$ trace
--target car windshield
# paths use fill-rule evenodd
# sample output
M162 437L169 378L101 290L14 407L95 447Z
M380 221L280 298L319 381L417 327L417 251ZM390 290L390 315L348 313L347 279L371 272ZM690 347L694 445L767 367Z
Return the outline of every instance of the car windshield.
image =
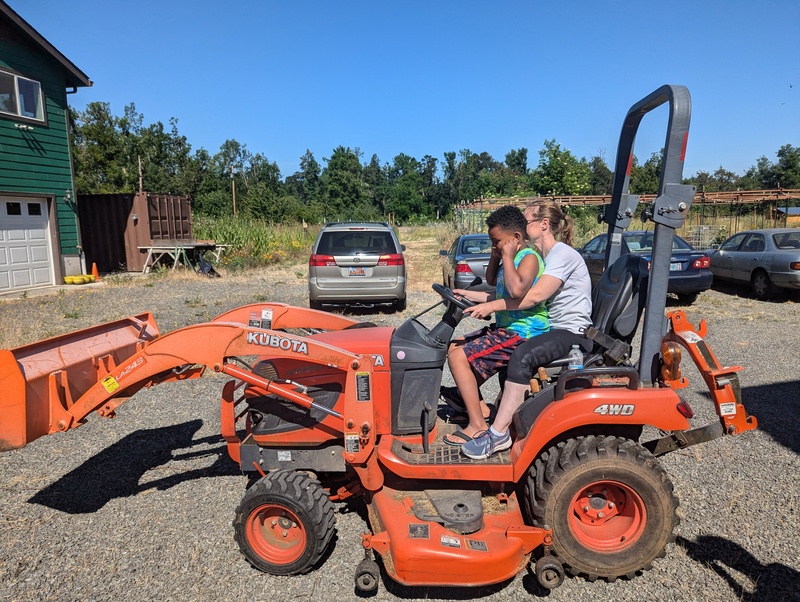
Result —
M388 254L397 253L392 237L388 232L361 230L357 231L335 231L323 232L318 247L317 252L321 254L338 255L373 254Z
M800 249L800 230L796 231L781 233L777 233L772 236L775 244L778 249Z
M623 234L625 241L628 246L629 251L634 252L651 252L653 244L653 232L647 231L643 232L632 232ZM678 236L674 236L672 245L673 251L690 251L694 249L685 241Z
M487 238L482 238L476 239L466 239L461 242L460 254L464 255L487 254L491 253L491 241Z

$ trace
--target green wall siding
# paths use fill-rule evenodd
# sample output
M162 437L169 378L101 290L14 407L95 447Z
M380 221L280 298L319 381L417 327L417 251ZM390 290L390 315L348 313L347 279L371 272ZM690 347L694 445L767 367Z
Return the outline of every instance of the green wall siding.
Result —
M53 59L35 47L16 43L0 34L0 66L41 83L45 99L46 123L19 120L0 114L0 191L54 195L56 200L56 212L61 251L65 255L78 255L78 242L77 213L65 200L65 191L70 190L74 201L74 191L67 122L66 82L62 71ZM16 123L33 126L33 131L23 131L15 127ZM0 29L6 28L6 24L0 23Z

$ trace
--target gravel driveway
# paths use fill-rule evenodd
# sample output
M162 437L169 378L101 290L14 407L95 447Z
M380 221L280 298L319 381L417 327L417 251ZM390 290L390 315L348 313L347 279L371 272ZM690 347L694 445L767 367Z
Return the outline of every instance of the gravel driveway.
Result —
M234 542L231 519L244 491L244 479L227 456L219 431L219 396L224 379L213 375L194 381L164 385L143 391L118 409L115 421L93 417L80 429L39 439L25 448L0 455L0 600L354 600L353 573L361 557L360 534L367 528L358 506L339 505L337 515L338 538L332 552L320 568L300 578L263 575L247 565ZM798 522L800 460L800 374L797 357L800 304L793 301L764 302L711 290L686 311L695 324L703 316L709 323L708 342L722 362L746 367L741 376L745 406L760 422L759 430L677 452L662 458L681 503L677 543L641 577L610 583L570 579L547 596L551 600L800 600L800 550ZM163 332L205 320L242 304L267 300L298 304L306 303L304 273L290 269L266 274L208 280L193 276L135 278L124 284L69 288L41 296L0 301L0 347L9 347L146 310L153 312ZM384 576L376 600L518 600L545 595L525 572L507 583L485 588L406 588ZM410 291L408 309L401 314L361 311L367 320L393 326L439 299L433 292ZM685 374L692 380L685 396L697 413L696 426L712 420L713 410L696 371L684 361Z

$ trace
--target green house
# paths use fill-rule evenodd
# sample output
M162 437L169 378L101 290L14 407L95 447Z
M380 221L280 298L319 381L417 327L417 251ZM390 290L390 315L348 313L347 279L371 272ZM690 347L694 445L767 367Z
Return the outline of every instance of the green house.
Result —
M64 276L78 274L86 270L82 260L68 128L67 95L92 84L88 77L5 3L0 0L0 293L62 283Z

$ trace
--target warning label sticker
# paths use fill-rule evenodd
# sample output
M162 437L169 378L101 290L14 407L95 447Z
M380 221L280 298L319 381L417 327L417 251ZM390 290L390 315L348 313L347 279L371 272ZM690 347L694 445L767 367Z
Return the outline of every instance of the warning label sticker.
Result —
M466 539L466 547L471 550L484 552L488 552L488 547L486 541L481 541Z
M356 385L357 401L368 401L371 399L370 394L370 372L356 372Z
M345 449L346 453L357 453L360 451L359 436L357 433L346 433L345 436Z
M261 328L266 329L271 329L272 327L273 311L270 307L269 309L266 308L261 310Z
M119 383L114 377L110 375L102 379L101 383L108 393L112 393L119 388Z
M440 540L442 546L456 548L461 548L461 542L460 538L447 535L442 535Z
M697 333L690 331L683 331L679 334L686 342L697 344L703 340Z

